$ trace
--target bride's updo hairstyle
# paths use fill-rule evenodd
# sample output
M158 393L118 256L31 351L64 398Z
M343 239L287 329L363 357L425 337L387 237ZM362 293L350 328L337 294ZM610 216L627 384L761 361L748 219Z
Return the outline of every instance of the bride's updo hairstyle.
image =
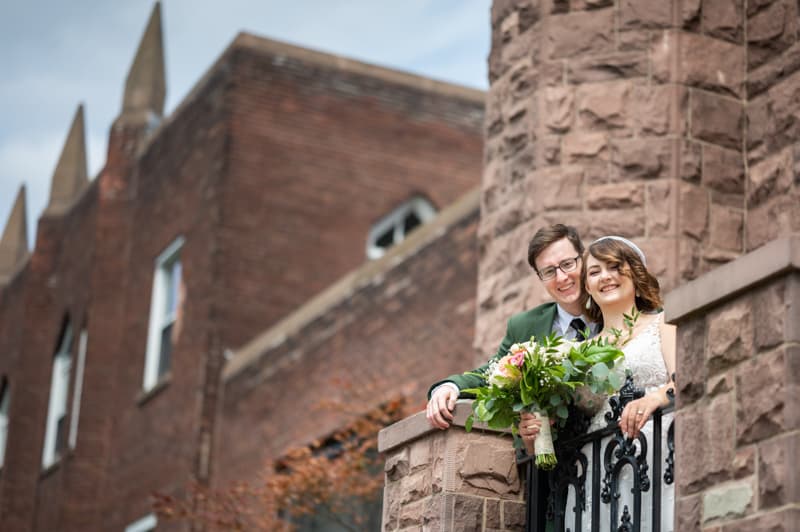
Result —
M624 242L610 237L604 237L593 242L583 254L583 266L581 278L584 291L586 286L587 270L587 260L590 255L603 263L619 265L619 273L632 279L636 293L635 300L636 308L640 311L648 312L659 310L662 306L659 282L646 268L641 251L637 248L636 250ZM598 305L593 299L589 298L586 314L591 320L598 322L602 320L602 313Z

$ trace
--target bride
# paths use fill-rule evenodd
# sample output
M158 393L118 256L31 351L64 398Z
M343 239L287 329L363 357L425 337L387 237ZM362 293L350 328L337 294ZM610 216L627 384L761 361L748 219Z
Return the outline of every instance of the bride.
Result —
M669 392L673 393L674 387L672 376L675 370L675 327L663 322L662 301L658 281L647 269L644 253L630 240L615 236L607 236L594 241L584 253L582 279L587 296L587 317L603 324L599 336L612 340L614 330L622 331L622 349L625 354L621 369L631 371L635 387L644 389L644 395L628 403L619 417L621 436L612 434L601 441L599 454L591 442L584 445L573 469L575 477L583 477L583 489L577 491L574 483L568 491L565 512L565 530L591 530L593 499L601 495L595 489L603 483L607 459L614 463L613 455L603 456L607 447L627 448L638 456L645 446L647 450L647 463L652 464L653 446L653 413L670 404ZM635 516L633 488L635 482L633 468L629 465L621 468L616 491L618 495L616 517L612 518L609 505L601 501L599 505L599 530L616 530L625 519L625 506L631 521ZM660 531L673 531L674 483L663 482L663 474L658 478L652 478L650 484L658 481L661 501ZM642 530L651 530L653 486L642 490L640 505ZM611 410L607 402L604 409L592 417L588 432L608 427L605 414ZM626 323L625 314L631 314L633 308L640 313L631 328ZM672 421L672 414L667 414L662 417L663 435ZM661 438L662 460L667 454L665 438ZM599 457L600 464L593 467L593 461ZM580 494L583 504L578 505L576 499ZM593 474L600 474L597 481Z

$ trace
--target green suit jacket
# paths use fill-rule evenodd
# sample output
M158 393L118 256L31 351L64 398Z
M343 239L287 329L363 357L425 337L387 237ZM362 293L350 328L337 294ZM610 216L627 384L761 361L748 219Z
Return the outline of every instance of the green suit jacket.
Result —
M435 383L429 388L428 395L429 399L432 390L437 386L445 382L453 382L462 390L477 387L485 384L485 379L471 373L483 373L492 361L500 358L506 355L513 344L528 341L533 337L539 338L550 334L557 314L557 305L553 302L543 304L532 309L512 316L507 323L507 331L496 353L487 363L469 373L454 375ZM471 395L462 393L460 397L474 397Z

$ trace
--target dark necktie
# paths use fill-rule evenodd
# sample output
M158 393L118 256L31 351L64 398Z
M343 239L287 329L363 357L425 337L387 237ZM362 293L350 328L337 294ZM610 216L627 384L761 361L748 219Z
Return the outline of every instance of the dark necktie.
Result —
M574 318L570 323L570 327L576 331L577 333L576 339L579 341L582 341L586 339L586 325L584 321L579 318Z

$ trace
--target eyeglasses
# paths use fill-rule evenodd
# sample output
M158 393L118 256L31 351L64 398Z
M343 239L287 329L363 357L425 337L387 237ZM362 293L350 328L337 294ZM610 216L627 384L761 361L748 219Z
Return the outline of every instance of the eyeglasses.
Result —
M565 273L574 271L577 267L578 261L581 258L580 255L573 258L564 259L557 266L549 266L537 272L539 277L542 281L548 281L555 278L558 269Z

